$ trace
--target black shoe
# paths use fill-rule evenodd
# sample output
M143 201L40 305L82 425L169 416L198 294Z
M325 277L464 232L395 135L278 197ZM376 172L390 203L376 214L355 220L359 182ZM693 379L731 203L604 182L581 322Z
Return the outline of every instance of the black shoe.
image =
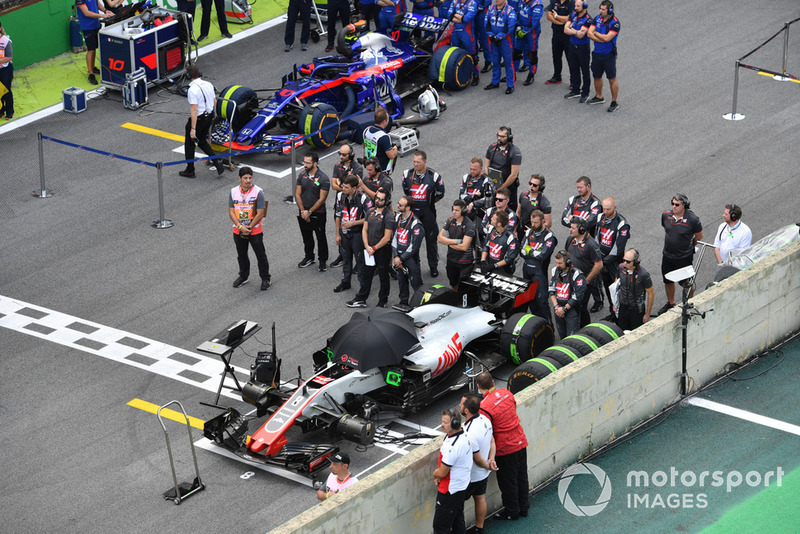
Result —
M577 98L581 96L580 92L572 91L564 95L564 98L567 99Z
M225 167L221 162L216 162L215 165L218 175L219 176L220 176L224 173Z
M336 286L333 290L334 293L339 293L343 291L348 290L352 287L349 283L343 283L343 282Z
M298 263L298 267L301 268L306 268L310 266L315 263L313 259L309 258L305 258L300 262Z
M334 50L334 46L333 45L329 45L325 48L325 52L330 52Z
M241 276L239 276L233 283L233 288L237 288L247 283L248 279Z
M513 86L511 87L507 87L505 94L512 94L514 92L514 88Z
M226 38L230 38L229 39L233 37L232 34L228 33L222 33L222 36Z
M387 304L387 302L383 301L385 302L378 302L376 306L377 307L382 308L386 308Z
M529 70L529 67L526 65L522 65L517 72L525 72Z
M93 73L88 75L88 82L93 85L99 85L94 73L93 75Z
M507 79L505 76L501 78L500 83L506 83Z
M503 512L492 517L496 520L507 521L517 521L519 517L517 516L513 516L506 512Z
M618 103L616 101L612 101L610 105L607 109L608 112L612 112L616 111L619 107Z
M559 78L553 77L545 81L545 85L561 84L562 82L561 78Z
M603 308L603 301L595 301L594 304L590 310L591 313L595 313L599 311Z
M660 316L661 315L665 313L674 307L675 305L668 302L667 302L657 311L656 315Z
M498 88L499 86L498 84L490 83L484 87L484 90L490 90Z
M397 304L392 306L392 308L398 311L405 312L403 313L408 312L412 310L413 308L406 303L401 302Z
M343 263L343 259L340 254L339 258L338 256L330 265L331 268L336 268L340 267Z
M535 75L533 73L529 73L524 83L523 84L524 86L528 86L532 84L533 84Z
M287 204L292 205L296 204L295 197L292 195L288 195L282 200Z
M326 263L324 262L320 262L319 267L319 272L326 272L328 269L328 267Z
M580 103L586 103L588 99L588 96L581 96L579 100Z
M264 291L268 289L271 285L270 280L262 280L261 286L261 290Z
M346 302L346 306L350 308L366 308L366 302L361 300L354 300L356 299L349 301Z
M201 35L197 38L197 42L201 42L207 39L208 37L208 35Z
M492 70L492 66L493 66L491 62L486 62L484 66L481 70L480 72L482 73L486 73Z
M431 270L431 275L434 279L435 278L439 276L439 272L437 268L436 267L432 267Z
M471 82L471 86L476 86L480 83L480 79L478 75L473 75L472 81Z
M519 516L522 517L528 517L528 510L521 510Z
M95 68L93 68L93 74L98 75L102 74L101 73L101 71L99 69Z
M196 175L193 169L186 169L184 170L179 172L179 175L183 177L191 178L195 178L197 176Z
M605 102L605 98L604 97L600 97L594 96L596 97L591 98L588 102L590 105L601 104Z

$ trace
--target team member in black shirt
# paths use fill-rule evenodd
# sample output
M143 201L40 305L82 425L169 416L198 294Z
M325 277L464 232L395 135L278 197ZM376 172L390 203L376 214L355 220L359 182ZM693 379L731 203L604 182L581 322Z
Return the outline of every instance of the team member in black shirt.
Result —
M526 280L537 283L535 298L530 303L530 313L542 317L550 321L550 311L547 303L548 287L547 270L550 258L558 243L557 239L544 222L544 214L539 210L535 210L531 213L530 226L520 244L520 254L524 261L522 274Z
M609 287L617 277L617 272L623 256L627 242L630 237L630 227L627 221L617 210L616 200L612 197L607 197L603 202L603 213L598 220L597 241L603 257L603 269L601 273L601 277L610 306L612 302ZM602 303L596 301L591 311L593 313L599 311Z
M359 177L351 174L344 178L341 192L337 193L335 204L335 224L336 242L340 247L343 257L343 274L340 284L333 289L336 294L350 288L353 269L353 258L360 269L364 262L361 232L367 211L372 207L372 202L364 193L358 192Z
M511 191L510 200L510 206L512 210L516 210L517 202L517 194L519 182L518 177L522 159L521 151L513 142L513 136L510 127L503 126L498 129L497 142L490 145L487 150L484 163L484 173L490 176L496 171L501 172L501 181L495 185L497 189L506 188Z
M318 168L319 157L316 153L310 152L304 156L304 170L298 175L295 191L295 198L299 211L298 220L304 244L305 254L303 259L297 266L301 268L308 267L314 263L314 235L317 239L320 272L327 271L328 250L327 239L325 231L325 221L326 215L325 204L331 185L329 177Z
M651 315L655 293L650 275L646 269L640 265L639 255L637 250L631 248L625 251L622 264L618 266L618 299L619 299L617 324L624 330L633 330L649 320Z
M672 199L672 208L663 212L661 216L661 224L665 231L665 239L662 260L662 272L667 302L659 309L658 314L664 313L676 305L675 300L675 284L667 280L665 275L672 271L692 264L696 244L703 238L702 224L697 216L689 209L690 205L688 197L683 194L676 194ZM693 287L689 296L693 295Z
M392 242L393 266L397 274L400 302L395 308L401 311L410 311L408 286L409 280L415 292L422 284L419 252L424 238L424 229L421 223L413 214L414 199L407 195L400 198L397 205L398 211L396 218L396 229Z
M545 177L539 174L533 174L529 181L529 189L520 194L519 199L519 203L516 212L520 222L518 229L518 236L522 239L531 222L530 215L535 210L539 210L543 213L544 219L544 225L549 229L552 225L552 207L550 201L543 194L545 187Z
M425 228L425 237L428 263L432 277L438 277L438 246L437 242L439 230L436 218L435 203L444 198L445 186L442 177L434 170L427 167L427 156L424 151L418 150L413 155L413 169L408 169L403 173L402 187L405 194L413 197L415 201L413 211Z
M347 306L353 308L361 308L366 307L366 300L369 296L374 275L376 270L380 281L379 297L377 307L386 307L390 289L389 269L392 257L391 242L395 227L395 219L393 213L386 207L387 192L380 190L375 194L374 207L368 213L362 229L362 239L366 253L374 258L374 264L370 265L365 262L359 275L360 288L354 300L348 301Z
M438 242L448 246L447 254L446 271L451 287L456 291L460 280L469 270L474 261L474 257L471 244L476 237L476 228L474 223L465 215L466 205L462 199L455 199L452 208L452 217L448 219L438 236Z
M600 274L603 267L601 251L597 243L588 233L585 220L578 217L573 217L570 227L570 237L566 249L570 255L572 263L584 274L588 289L594 285L598 286L599 291ZM590 291L586 291L580 303L580 327L585 326L591 322L588 306Z

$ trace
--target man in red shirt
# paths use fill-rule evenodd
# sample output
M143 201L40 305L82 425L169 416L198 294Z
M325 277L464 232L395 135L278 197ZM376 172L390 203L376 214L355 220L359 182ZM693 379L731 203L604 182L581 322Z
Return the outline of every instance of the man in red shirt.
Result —
M482 372L477 377L476 381L479 391L483 396L479 410L491 420L496 446L495 460L497 468L497 480L505 510L494 518L504 520L517 520L520 516L527 517L529 506L529 491L526 449L528 442L516 412L516 402L512 393L506 389L499 389L495 387L493 378L489 372Z

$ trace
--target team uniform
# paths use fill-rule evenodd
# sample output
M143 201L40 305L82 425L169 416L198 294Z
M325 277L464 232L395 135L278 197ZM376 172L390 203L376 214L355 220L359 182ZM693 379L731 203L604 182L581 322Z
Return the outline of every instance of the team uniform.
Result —
M479 413L464 422L464 431L469 439L470 443L477 447L483 459L487 460L489 456L493 434L492 423L485 415ZM474 463L470 475L470 483L467 490L467 498L474 495L481 495L485 494L490 471Z
M249 278L250 270L250 262L248 254L248 246L252 247L257 259L259 274L262 281L270 281L269 265L263 242L263 233L262 220L251 229L250 235L242 236L237 225L233 225L233 236L237 252L237 260L239 268L239 276L245 280ZM228 206L236 211L237 217L240 225L248 225L254 219L257 210L265 209L266 205L263 190L254 184L245 194L239 185L231 189Z
M549 229L543 226L540 232L534 232L532 228L528 229L520 245L520 255L524 262L522 273L525 279L537 284L535 296L529 306L531 313L550 321L550 312L547 300L548 290L547 272L550 258L558 243L557 239Z
M694 253L694 236L703 230L702 225L699 219L692 211L687 209L681 218L676 219L670 209L662 213L661 224L665 231L665 237L662 260L662 272L664 284L668 282L665 275L669 272L692 264Z
M400 305L409 305L409 291L408 286L410 282L412 288L415 292L422 284L419 252L424 238L424 228L419 220L411 213L407 219L403 220L401 214L397 214L395 233L392 240L392 257L399 257L404 269L397 269Z
M480 411L488 417L492 425L496 448L497 480L502 499L502 503L508 515L514 518L527 515L529 506L527 458L526 449L528 442L516 411L516 401L510 391L500 388L486 393L480 405Z
M393 180L386 174L381 171L375 178L371 178L368 173L362 180L364 184L371 192L375 193L381 188L383 188L387 195L387 208L391 199L391 193L393 190Z
M507 227L502 233L499 233L496 228L493 228L486 241L483 251L487 252L487 257L486 261L489 265L491 269L495 269L496 264L503 260L506 260L506 265L501 268L504 273L510 275L514 273L516 259L519 253L517 240L514 231Z
M467 214L474 222L481 222L485 214L486 200L492 198L495 193L495 187L493 182L488 175L482 173L477 179L467 172L462 178L459 196L467 205L473 203L473 208L471 212ZM479 198L474 197L479 194Z
M502 9L498 9L496 4L492 4L487 11L485 25L489 42L490 56L489 60L493 65L491 85L499 85L502 76L500 63L502 58L505 64L507 87L513 88L516 76L513 59L512 48L512 35L515 30L517 19L516 11L507 3Z
M630 226L625 218L620 214L616 212L615 216L609 219L604 214L599 217L597 228L597 240L603 259L603 269L601 273L601 277L608 296L610 297L609 288L616 278L617 271L621 262L626 249L626 245L631 236L630 230Z
M370 293L373 279L376 269L380 283L378 299L378 307L387 305L390 288L389 268L391 263L392 255L391 240L373 253L374 265L363 265L359 277L360 288L355 298L356 301L366 301ZM384 236L386 229L393 233L395 229L395 223L394 214L386 207L380 211L376 208L369 210L365 222L367 229L367 241L370 247L375 247Z
M326 213L325 202L314 212L310 213L310 220L306 221L299 214L297 217L304 245L304 259L314 260L314 237L316 236L320 267L326 263L329 255L326 232ZM298 175L296 185L301 188L300 197L303 207L309 211L321 197L322 191L329 191L331 186L330 178L318 168L315 175L309 175L305 169Z
M569 39L570 36L565 33L563 24L559 24L551 23L552 31L551 43L554 71L552 79L558 82L562 81L562 70L563 66L562 55L568 55ZM569 0L551 0L550 4L547 10L551 11L560 16L568 16L572 9L570 5L575 5Z
M517 28L514 43L514 49L519 52L522 56L523 63L530 72L529 76L535 75L538 67L538 40L541 33L541 26L540 21L543 14L543 8L541 0L521 0L517 12ZM521 72L517 65L515 60L515 69Z
M390 175L392 171L392 162L385 153L392 148L391 136L378 126L373 125L366 129L363 134L364 151L365 155L365 160L374 157L378 158L380 169Z
M580 38L574 35L570 35L570 44L568 50L567 57L570 73L570 89L572 93L578 93L583 97L588 97L591 83L590 76L590 40L588 36ZM576 12L572 12L569 17L572 24L572 28L579 31L584 27L588 28L592 20L588 12L582 16L578 16Z
M457 1L452 4L449 11L444 18L451 20L456 15L462 15L462 21L458 23L454 23L450 41L450 46L457 46L463 48L473 58L474 68L473 76L478 77L480 72L478 66L477 42L475 38L474 26L474 22L478 7L475 0L465 0L463 1Z
M549 294L556 297L557 305L563 307L569 304L570 310L564 309L564 317L555 316L556 328L561 339L574 334L580 329L580 316L579 309L587 291L587 286L585 278L582 272L571 265L562 272L558 268L554 268L549 287Z
M463 510L467 487L469 486L473 460L473 453L477 452L477 448L471 444L463 429L446 436L439 452L438 466L445 465L450 467L449 474L439 481L437 498L433 522L433 530L435 534L466 533L466 528Z
M342 284L350 287L353 268L353 260L355 256L356 266L360 269L363 264L363 243L361 234L362 226L355 226L348 229L340 228L341 242L341 250L343 261L343 271ZM337 193L334 207L335 217L342 222L351 222L364 219L368 210L372 207L372 202L366 194L356 191L351 198L341 192Z
M520 223L517 234L524 235L524 231L530 228L530 216L534 210L540 210L545 215L552 214L552 207L550 201L540 191L535 198L531 198L530 189L520 194L519 199L520 213L519 217Z
M297 17L300 16L302 24L300 38L301 45L307 45L310 35L311 7L311 0L290 0L288 5L287 14L287 20L285 29L284 42L288 50L293 45L295 36L295 29L297 21Z
M576 238L571 238L568 242L566 249L570 255L572 263L577 268L587 277L590 273L596 261L602 261L602 256L599 245L590 235L585 234L584 240L578 242ZM595 277L589 284L589 290L584 295L583 299L580 304L580 327L585 326L591 322L591 318L588 309L588 302L591 295L599 296L599 301L602 301L602 294L600 290L600 277Z
M496 185L497 188L502 187L502 183L512 174L512 165L521 165L522 159L522 155L520 149L510 141L504 146L497 143L492 143L488 148L485 157L489 162L488 168L495 169L501 171L502 182ZM515 211L517 206L517 197L518 193L519 179L517 178L514 183L509 186L511 194L509 200L509 207Z
M616 79L616 43L620 28L620 23L616 16L612 15L608 21L603 20L602 15L598 15L591 24L596 33L605 35L615 31L616 35L609 42L603 43L594 42L594 49L592 53L591 71L594 79L600 79L605 72L607 79Z
M635 266L633 272L629 271L625 264L618 265L617 279L619 280L617 288L619 303L617 325L624 330L632 330L643 324L647 295L646 289L653 287L651 277L648 271L639 265Z
M392 30L396 13L396 4L397 0L388 0L392 2L391 5L382 6L378 5L379 10L378 15L378 31L386 35L390 35Z
M438 271L438 236L439 230L436 218L435 202L444 197L445 187L442 177L431 168L427 168L423 175L417 175L413 168L405 171L403 176L402 187L405 194L413 197L415 202L413 211L425 229L425 235L428 265L432 271Z
M79 6L85 5L90 12L95 13L99 13L99 8L97 0L76 0L75 4L80 27L83 34L87 50L97 50L99 43L98 38L99 30L101 27L100 19L89 17L85 16Z
M491 4L491 0L477 0L477 10L474 22L474 35L477 46L483 50L484 63L487 64L490 62L488 37L486 29L486 16L487 10Z
M491 233L494 227L491 222L492 217L498 208L496 207L491 207L486 213L481 223L481 228L480 228L482 243L485 243L487 238ZM519 225L519 219L514 211L509 208L506 208L506 213L508 214L509 220L507 227L507 230L516 233Z
M8 119L13 118L14 110L13 94L11 88L14 70L12 61L0 65L0 83L5 87L7 91L0 99L0 119L4 116ZM0 37L0 58L13 58L13 52L12 41L6 34Z
M451 286L457 286L461 278L466 271L470 269L474 261L473 248L471 247L464 251L456 250L448 246L446 258L446 272ZM444 225L445 237L452 239L462 240L467 237L471 237L473 241L477 239L476 234L476 228L474 222L464 215L460 224L454 217L450 217Z
M597 222L599 215L602 211L602 203L593 193L589 198L585 200L579 195L570 197L565 208L562 213L562 225L568 228L570 227L572 217L578 217L586 221L589 234L593 237L596 235Z

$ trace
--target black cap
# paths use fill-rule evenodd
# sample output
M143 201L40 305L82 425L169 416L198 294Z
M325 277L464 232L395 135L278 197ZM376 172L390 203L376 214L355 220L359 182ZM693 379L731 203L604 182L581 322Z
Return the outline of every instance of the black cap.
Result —
M330 461L333 463L339 463L350 464L350 458L348 454L343 452L338 452L332 456Z

